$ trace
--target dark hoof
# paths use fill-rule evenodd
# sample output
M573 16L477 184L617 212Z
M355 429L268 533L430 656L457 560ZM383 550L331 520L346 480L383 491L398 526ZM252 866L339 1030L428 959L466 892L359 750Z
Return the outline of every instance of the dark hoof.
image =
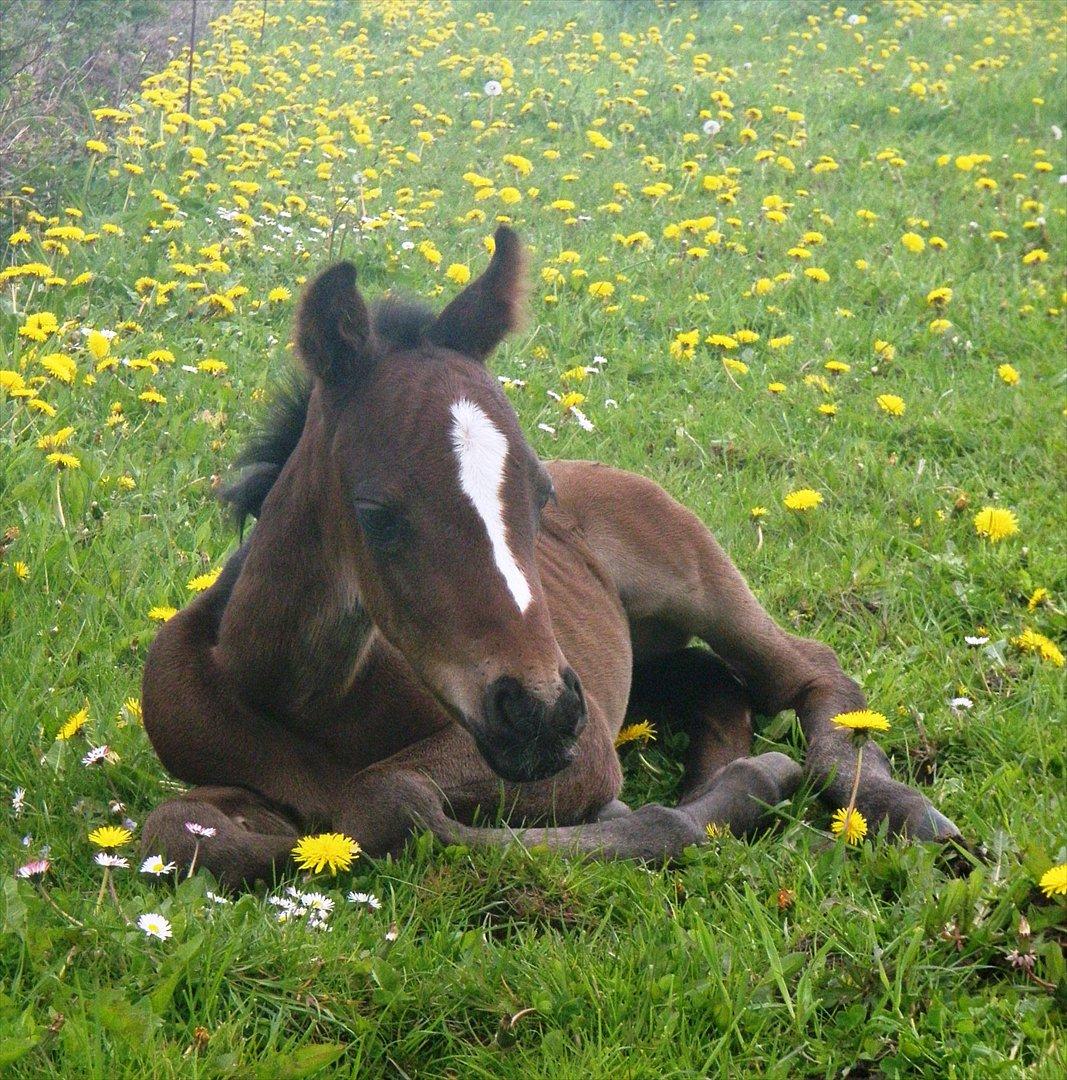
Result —
M906 825L906 831L911 838L924 841L939 842L960 839L961 833L954 823L931 805L927 805L917 820Z

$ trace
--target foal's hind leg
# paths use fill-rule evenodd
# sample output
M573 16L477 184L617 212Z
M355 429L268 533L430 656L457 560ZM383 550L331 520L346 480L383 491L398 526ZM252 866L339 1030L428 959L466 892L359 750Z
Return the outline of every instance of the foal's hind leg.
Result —
M165 861L174 861L181 875L199 867L208 868L220 884L228 888L249 886L262 879L269 882L288 862L291 850L300 834L293 822L272 808L255 793L236 787L204 786L166 801L150 813L143 827L141 845L144 855L161 853Z
M661 622L678 632L702 638L739 677L758 712L771 716L785 708L795 708L807 740L807 770L822 787L825 800L838 807L847 805L858 758L849 736L831 722L837 714L866 707L861 688L844 674L833 651L824 645L790 635L777 626L755 599L740 574L700 520L653 483L633 475L577 463L560 463L553 471L561 506L579 521L584 538L614 580L631 622ZM863 754L857 807L873 825L887 818L892 829L924 840L957 837L959 831L917 791L892 779L887 755L871 742Z
M635 664L630 707L648 711L665 727L683 730L690 740L685 755L685 771L681 785L680 802L686 802L691 793L702 787L732 761L750 756L752 741L752 718L750 702L742 685L719 660L706 649L694 647L677 651Z

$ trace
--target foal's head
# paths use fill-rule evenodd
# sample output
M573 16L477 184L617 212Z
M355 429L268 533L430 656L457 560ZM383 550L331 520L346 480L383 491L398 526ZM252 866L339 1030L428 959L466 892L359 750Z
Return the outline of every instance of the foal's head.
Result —
M470 732L490 766L506 780L526 781L548 777L568 764L587 715L581 688L555 639L533 551L541 514L553 494L552 481L520 430L514 411L485 365L488 355L517 322L524 284L524 258L516 234L501 227L489 267L439 314L400 310L388 334L389 308L373 322L355 284L355 267L343 262L326 270L305 290L296 321L296 345L314 380L305 438L317 431L335 572L439 701Z

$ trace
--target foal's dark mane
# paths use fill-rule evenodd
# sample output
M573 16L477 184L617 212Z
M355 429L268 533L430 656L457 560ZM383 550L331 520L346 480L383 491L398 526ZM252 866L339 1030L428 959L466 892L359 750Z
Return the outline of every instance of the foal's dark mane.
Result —
M235 464L241 471L238 478L220 490L219 498L230 507L240 528L249 516L258 518L263 502L299 440L305 425L312 384L309 375L299 370L275 387L265 419L237 456ZM419 302L387 294L372 306L370 313L375 338L386 348L413 349L420 344L435 317L430 308Z

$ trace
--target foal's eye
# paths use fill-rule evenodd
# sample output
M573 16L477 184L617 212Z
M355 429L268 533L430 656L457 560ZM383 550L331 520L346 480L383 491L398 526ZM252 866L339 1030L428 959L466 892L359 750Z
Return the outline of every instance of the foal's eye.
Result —
M402 539L404 531L404 522L400 515L388 507L372 503L358 503L354 509L361 529L368 543L374 548L385 550L395 548Z

